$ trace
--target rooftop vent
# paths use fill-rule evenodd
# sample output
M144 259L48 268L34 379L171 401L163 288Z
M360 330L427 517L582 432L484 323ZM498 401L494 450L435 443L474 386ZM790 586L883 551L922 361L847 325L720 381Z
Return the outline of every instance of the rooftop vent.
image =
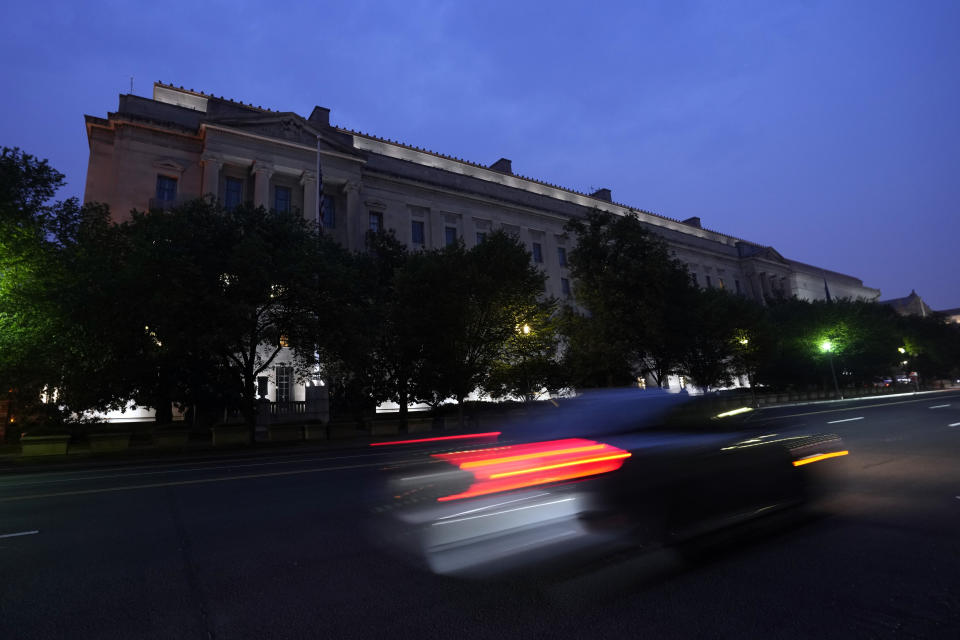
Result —
M328 127L330 123L330 110L331 109L319 106L315 106L308 119L309 122L314 125Z
M494 170L509 174L512 174L512 163L510 159L505 158L501 158L494 163L490 165L490 168Z
M597 190L590 194L592 197L603 200L608 202L612 202L612 196L610 188L602 188Z
M701 221L700 217L694 216L681 221L684 224L698 228L702 228Z

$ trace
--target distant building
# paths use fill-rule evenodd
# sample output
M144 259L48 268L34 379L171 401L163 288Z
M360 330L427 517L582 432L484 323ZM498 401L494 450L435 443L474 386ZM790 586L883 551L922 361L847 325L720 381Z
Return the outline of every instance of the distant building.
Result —
M934 312L913 289L911 293L905 297L879 301L880 304L886 305L892 307L899 315L906 316L911 315L925 317L934 315Z
M949 323L955 323L960 324L960 308L953 308L949 309L936 311L936 313L944 317L945 321Z
M412 249L441 247L460 238L471 248L492 230L503 229L519 238L548 278L546 293L560 298L571 295L567 255L575 243L562 229L568 220L596 209L620 215L635 214L649 229L663 237L701 287L720 288L761 301L792 296L807 300L848 298L876 301L881 291L863 285L860 279L788 259L771 247L703 228L699 216L681 221L615 202L607 187L587 194L516 174L509 159L502 158L487 166L329 124L330 109L315 107L309 117L272 110L156 82L152 98L121 94L117 111L104 117L85 116L90 151L85 200L108 203L116 219L126 219L131 209L167 208L189 199L211 195L228 205L248 201L270 208L300 210L349 249L362 249L369 229L390 229ZM300 399L303 389L285 391L281 362L270 382L269 396L287 392ZM322 194L318 194L318 154L322 168Z

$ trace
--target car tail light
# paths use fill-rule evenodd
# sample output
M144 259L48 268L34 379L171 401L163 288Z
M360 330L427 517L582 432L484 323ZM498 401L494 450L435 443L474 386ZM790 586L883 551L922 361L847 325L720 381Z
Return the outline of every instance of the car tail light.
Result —
M471 473L475 479L468 489L463 492L438 498L438 501L449 501L601 474L619 469L631 453L610 445L589 440L575 438L448 453L433 454L432 457L440 459Z

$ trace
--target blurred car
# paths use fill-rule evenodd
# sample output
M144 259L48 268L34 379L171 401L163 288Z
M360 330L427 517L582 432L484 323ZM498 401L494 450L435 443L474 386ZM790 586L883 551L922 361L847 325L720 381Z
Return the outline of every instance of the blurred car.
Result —
M497 441L471 444L469 439L452 441L449 448L429 453L389 479L390 504L383 506L382 536L436 573L478 577L500 575L559 561L565 562L627 547L660 547L680 543L781 510L810 503L831 488L830 472L848 452L837 435L814 433L770 433L754 420L757 413L746 407L718 412L709 399L652 391L630 389L595 393L553 403L484 437Z

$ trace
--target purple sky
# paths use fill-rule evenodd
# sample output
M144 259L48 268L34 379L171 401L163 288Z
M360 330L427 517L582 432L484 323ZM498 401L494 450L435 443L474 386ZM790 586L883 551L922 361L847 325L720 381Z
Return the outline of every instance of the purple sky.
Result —
M960 306L960 2L818 2L578 2L309 2L90 2L33 0L0 8L0 54L3 60L0 142L49 159L70 182L61 196L82 196L88 152L82 115L106 116L134 78L134 93L148 96L155 79L307 116L316 103L331 108L331 122L485 164L511 157L515 172L583 191L608 186L616 201L679 219L700 215L705 227L772 246L788 257L860 277L890 299L916 290L934 309Z

